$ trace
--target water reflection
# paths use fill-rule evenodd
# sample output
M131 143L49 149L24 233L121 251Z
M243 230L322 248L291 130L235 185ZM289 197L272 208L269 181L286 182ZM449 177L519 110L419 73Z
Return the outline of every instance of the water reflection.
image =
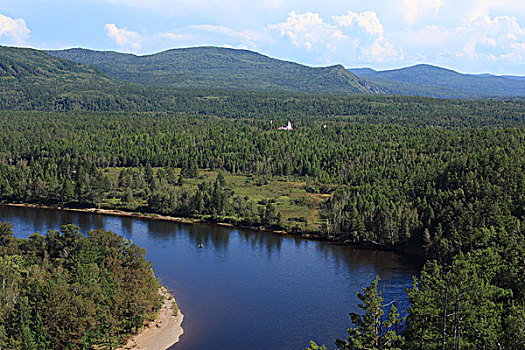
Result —
M133 228L133 224L134 220L131 218L123 217L121 221L122 225L122 233L128 236L132 236Z
M274 253L279 254L281 250L281 247L284 237L280 235L271 234L264 232L260 232L245 230L238 230L239 237L240 237L243 243L249 245L252 250L258 249L256 250L265 249L269 257Z
M336 337L344 337L349 320L348 313L358 311L356 292L379 274L382 278L387 300L398 299L406 306L405 288L411 285L412 275L418 272L418 261L389 252L357 249L263 232L208 225L191 225L172 222L109 216L75 212L0 206L0 222L12 221L17 237L26 237L37 230L44 233L51 229L59 229L61 225L72 223L79 226L82 232L98 228L115 231L147 249L147 258L153 262L156 273L166 286L175 291L178 302L185 316L184 326L185 334L176 349L244 349L249 342L250 348L279 349L304 348L310 339L330 345ZM197 244L203 244L204 248L197 248Z

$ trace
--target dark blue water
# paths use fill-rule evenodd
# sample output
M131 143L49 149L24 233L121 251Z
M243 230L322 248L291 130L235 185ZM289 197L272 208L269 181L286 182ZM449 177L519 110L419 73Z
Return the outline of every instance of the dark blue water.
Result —
M419 261L395 253L357 249L273 234L207 225L191 225L162 221L136 219L42 209L6 207L0 205L0 221L13 223L16 237L24 238L37 231L43 233L69 223L79 225L83 232L95 228L103 228L120 234L147 249L147 258L152 261L157 275L168 288L173 291L184 317L183 327L185 332L175 349L304 349L310 340L326 344L330 350L336 337L345 338L349 321L348 312L358 312L356 292L363 286L368 285L378 274L381 278L386 301L396 299L406 303L405 288L411 285L412 276L418 272ZM196 248L201 242L205 248Z

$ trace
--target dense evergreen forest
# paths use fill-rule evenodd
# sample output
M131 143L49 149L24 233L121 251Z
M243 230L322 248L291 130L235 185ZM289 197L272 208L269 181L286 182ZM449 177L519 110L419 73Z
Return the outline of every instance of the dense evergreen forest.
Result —
M161 305L162 301L158 293L158 286L150 263L144 259L145 251L114 233L101 230L93 230L84 235L73 225L63 225L60 231L49 231L46 235L34 234L27 239L14 239L10 224L0 222L0 278L2 285L0 292L0 349L20 350L75 349L113 349L143 325L143 321L154 318L154 313Z
M290 112L283 100L276 100L283 110L270 118L263 113L259 118L241 118L242 107L232 108L231 117L213 115L213 108L200 114L133 113L41 112L5 111L0 114L0 192L3 201L77 206L122 208L181 216L226 220L242 224L292 230L298 226L284 220L271 199L255 202L237 193L224 179L231 175L255 177L256 182L284 176L293 181L305 181L305 192L322 194L325 199L320 205L320 224L315 232L323 238L343 242L418 251L428 259L420 277L408 292L411 305L407 319L401 320L395 308L387 307L372 285L363 291L364 316L353 315L348 340L339 340L337 346L341 349L379 348L451 348L520 349L525 343L525 235L523 224L525 213L525 159L524 104L518 101L483 101L473 102L418 99L342 100L357 109L369 105L368 110L337 117L335 113L307 117L308 113L315 114L316 99L342 109L335 98L313 97L308 105L305 98L304 104L314 110L293 118L294 131L276 130L294 110L302 111L294 101ZM204 168L219 171L212 181L198 180ZM191 188L183 185L190 179L199 183ZM307 226L300 226L299 231L308 232ZM240 95L239 101L253 98Z
M360 79L340 65L325 67L312 67L276 59L251 51L217 47L194 47L169 50L149 55L140 56L116 52L75 49L46 51L50 54L68 60L96 67L116 79L153 87L188 88L199 89L220 87L233 90L326 93L365 93L370 94L380 92L378 88Z
M411 304L407 317L400 320L399 311L377 291L377 280L361 292L363 314L353 314L347 340L337 340L338 349L418 348L423 349L521 349L525 348L525 102L521 100L459 101L415 97L318 95L266 92L156 89L114 81L97 69L68 62L37 51L3 48L0 63L0 201L81 207L100 207L189 217L197 220L220 221L311 235L336 242L415 252L428 260L407 296ZM0 272L2 279L0 318L0 349L88 348L107 345L133 331L158 305L155 281L143 251L109 232L93 231L84 236L71 226L23 241L15 241L8 225L0 226ZM294 131L276 130L291 119ZM147 286L135 294L137 282ZM143 303L135 309L130 308L139 298Z

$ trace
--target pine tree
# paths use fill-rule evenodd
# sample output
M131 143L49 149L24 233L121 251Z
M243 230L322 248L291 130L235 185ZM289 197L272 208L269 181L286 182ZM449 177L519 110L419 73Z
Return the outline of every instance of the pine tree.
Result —
M375 280L367 287L357 294L362 303L358 305L365 312L362 316L357 313L349 313L354 326L347 329L348 335L347 340L336 339L336 344L339 350L370 349L398 349L404 339L400 335L400 322L399 315L397 308L393 302L386 305L383 304L383 300L382 293L378 292L377 288L380 278L377 276ZM390 307L387 318L383 318L386 309L389 305Z

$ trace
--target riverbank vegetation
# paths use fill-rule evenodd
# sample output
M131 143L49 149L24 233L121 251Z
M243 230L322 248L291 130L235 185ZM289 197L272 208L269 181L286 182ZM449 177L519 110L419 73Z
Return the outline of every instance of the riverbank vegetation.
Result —
M57 114L30 112L3 112L0 116L1 135L0 154L0 194L3 201L123 209L216 220L301 231L314 230L326 239L383 246L407 246L424 250L427 255L444 261L460 251L467 252L476 245L476 237L485 236L480 230L491 227L508 231L514 229L523 214L524 149L523 144L525 135L521 127L449 128L436 127L430 121L427 127L409 127L395 123L375 124L364 122L330 121L321 118L296 121L293 132L275 130L284 120L267 120L120 114L97 115L78 113Z
M0 196L2 201L81 207L111 208L163 214L312 234L333 241L415 251L428 259L419 279L408 293L411 306L406 319L400 321L389 347L410 348L506 348L511 349L523 347L525 330L524 231L525 201L525 105L523 101L455 101L393 97L333 97L224 93L215 95L189 93L177 103L177 113L65 112L4 111L0 113ZM294 131L276 130L292 118ZM368 335L376 348L382 348L377 333ZM340 341L340 348L359 348ZM354 338L363 332L358 330L348 335ZM383 323L369 329L383 330Z
M50 231L45 235L35 233L27 239L14 239L10 224L0 222L0 278L2 285L0 292L0 349L21 350L74 349L113 349L142 327L144 321L152 319L162 303L162 299L158 294L159 286L154 276L151 264L144 259L145 251L114 233L102 230L93 230L84 235L73 225L62 226L60 231Z

